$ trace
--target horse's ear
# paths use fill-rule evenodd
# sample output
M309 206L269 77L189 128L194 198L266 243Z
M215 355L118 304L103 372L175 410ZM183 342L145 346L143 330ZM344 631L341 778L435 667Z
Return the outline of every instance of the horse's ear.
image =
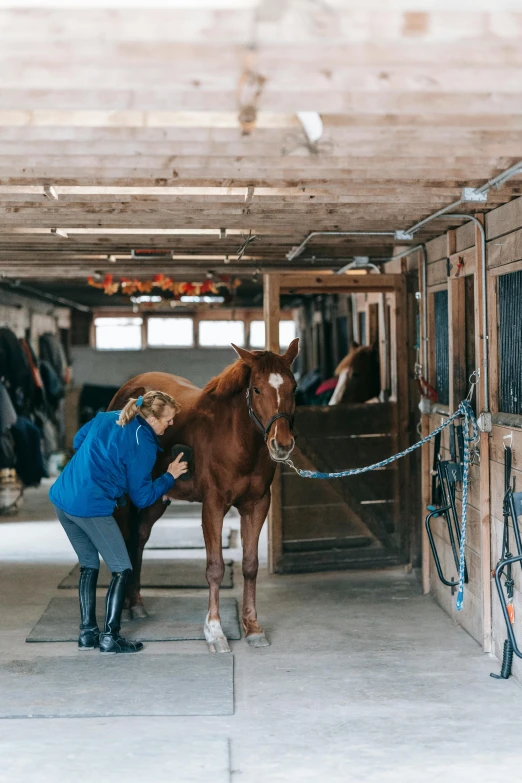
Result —
M240 358L247 366L252 367L255 358L253 354L249 351L243 348L239 347L232 343L231 345Z
M352 352L360 347L360 344L358 342L354 341L352 341L350 349Z
M295 338L290 344L286 352L282 357L283 359L288 365L290 367L293 363L299 351L299 338Z

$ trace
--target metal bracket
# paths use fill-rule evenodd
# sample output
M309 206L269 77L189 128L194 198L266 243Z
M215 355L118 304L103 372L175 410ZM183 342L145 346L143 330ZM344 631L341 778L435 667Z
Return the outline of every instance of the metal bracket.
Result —
M402 230L396 230L394 236L395 240L402 240L409 241L414 239L413 234L410 232Z
M489 412L482 412L478 418L477 423L478 427L481 432L492 432L492 414Z
M483 203L487 202L488 195L488 191L480 192L477 189L469 187L462 188L462 193L461 195L462 201L471 202L478 202Z

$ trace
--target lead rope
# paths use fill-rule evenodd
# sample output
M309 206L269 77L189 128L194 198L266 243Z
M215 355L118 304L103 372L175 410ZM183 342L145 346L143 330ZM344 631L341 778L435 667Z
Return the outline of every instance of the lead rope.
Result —
M478 437L478 427L471 403L475 383L472 382L469 394L466 399L461 402L458 408L445 422L424 438L401 452L379 462L365 467L335 472L325 472L305 470L295 466L291 459L286 459L285 463L303 478L320 479L331 479L358 475L385 467L418 449L434 438L459 417L464 417L464 444L463 467L462 512L459 564L459 583L456 604L457 611L462 611L465 575L465 550L467 519L467 510L469 467L469 448L471 443L476 441Z

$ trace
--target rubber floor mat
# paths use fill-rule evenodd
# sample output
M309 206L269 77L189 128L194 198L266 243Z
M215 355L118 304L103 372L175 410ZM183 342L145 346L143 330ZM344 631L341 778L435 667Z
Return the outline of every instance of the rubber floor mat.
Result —
M174 596L170 597L149 597L144 599L148 617L122 623L122 635L127 638L146 642L165 641L204 640L203 625L208 609L208 600L206 596ZM53 597L27 638L26 642L77 642L78 637L79 613L78 598L72 597ZM228 639L236 640L241 638L236 598L225 597L220 599L220 611L223 631ZM98 625L101 629L103 623L104 600L100 595L97 602Z

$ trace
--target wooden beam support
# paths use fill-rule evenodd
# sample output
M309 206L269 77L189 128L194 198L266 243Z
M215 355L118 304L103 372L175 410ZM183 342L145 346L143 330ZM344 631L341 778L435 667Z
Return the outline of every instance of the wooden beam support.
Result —
M319 275L305 274L284 274L280 276L280 288L282 293L308 294L315 293L344 293L401 291L404 285L401 275L387 274L346 275L324 274Z
M281 466L277 466L271 489L271 503L268 516L268 565L270 573L277 573L283 552L282 545L283 538L282 521ZM263 303L265 326L265 348L279 354L280 287L278 275L265 274L263 279L264 293Z
M490 474L489 433L481 431L479 444L480 458L480 525L482 588L482 607L483 649L487 654L492 651L492 606L491 583L491 521ZM484 323L481 302L482 298L481 251L482 236L477 226L475 229L476 266L477 270L475 290L475 332L477 336L475 350L478 364L482 372L483 340L488 325ZM478 410L483 411L485 402L482 382L476 386L478 397ZM491 350L489 356L491 362Z

